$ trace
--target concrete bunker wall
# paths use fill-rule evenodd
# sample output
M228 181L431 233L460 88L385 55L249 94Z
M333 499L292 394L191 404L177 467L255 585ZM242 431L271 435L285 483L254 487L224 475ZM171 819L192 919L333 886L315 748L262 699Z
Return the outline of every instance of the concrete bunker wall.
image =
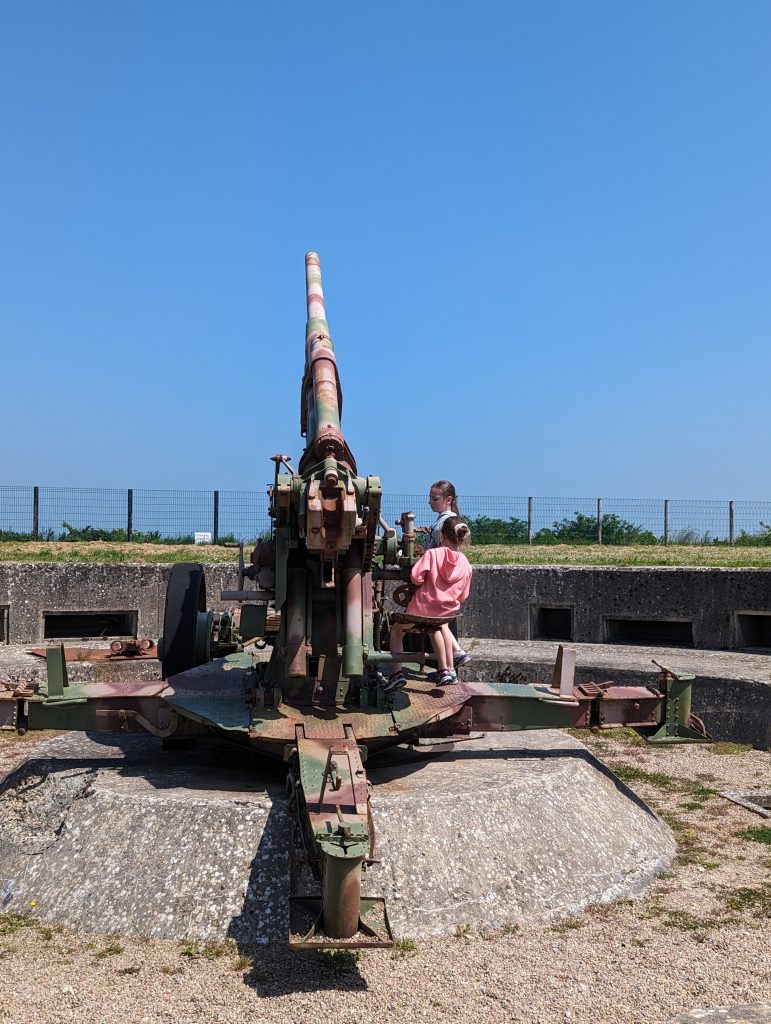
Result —
M471 597L465 606L460 631L463 635L518 640L544 639L591 643L614 643L655 644L724 650L771 647L771 569L646 567L476 566Z
M44 639L65 638L69 622L70 637L133 636L157 638L162 631L166 588L171 566L158 564L38 563L0 563L0 624L6 623L4 636L0 631L1 642L16 644L36 643ZM212 606L218 609L224 607L218 600L221 589L234 589L237 585L237 568L229 565L206 565L207 594Z
M771 648L771 569L554 567L532 566L476 566L471 596L459 621L461 635L516 640L544 639L589 643L630 643L731 650L751 648ZM158 564L36 563L0 563L0 643L25 644L57 638L96 636L135 635L156 638L162 630L165 590L171 566ZM213 564L205 566L210 607L220 609L219 591L237 587L236 566Z

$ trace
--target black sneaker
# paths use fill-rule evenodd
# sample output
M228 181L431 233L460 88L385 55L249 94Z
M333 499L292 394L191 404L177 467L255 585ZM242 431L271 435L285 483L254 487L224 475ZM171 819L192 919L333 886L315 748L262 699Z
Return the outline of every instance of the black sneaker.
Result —
M393 692L403 688L408 682L407 678L402 670L399 670L390 676L383 687L385 692Z

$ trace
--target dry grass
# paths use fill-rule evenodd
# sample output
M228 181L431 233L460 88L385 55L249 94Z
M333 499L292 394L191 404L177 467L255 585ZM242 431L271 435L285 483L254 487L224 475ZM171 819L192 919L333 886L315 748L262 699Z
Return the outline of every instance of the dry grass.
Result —
M79 562L104 563L157 563L204 562L235 563L238 553L232 548L210 545L177 545L121 543L101 541L79 542L32 542L0 542L0 562L37 562L56 563Z
M468 552L471 562L477 564L649 566L758 567L771 567L771 547L673 546L634 546L564 545L542 546L510 545L480 545L471 547ZM176 545L136 544L96 541L92 542L0 542L0 562L17 562L172 563L190 561L196 562L235 563L236 553L233 548L210 545Z
M488 545L472 546L469 552L470 562L478 564L567 565L737 567L771 567L771 547L730 547L702 545L638 546L602 546L594 544L577 546L565 545L542 546Z

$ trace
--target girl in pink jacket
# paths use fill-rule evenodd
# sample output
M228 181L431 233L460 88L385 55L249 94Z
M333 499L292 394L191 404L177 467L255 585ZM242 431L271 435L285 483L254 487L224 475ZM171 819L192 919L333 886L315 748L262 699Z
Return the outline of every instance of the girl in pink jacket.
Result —
M443 619L447 621L430 634L438 665L437 682L441 686L457 682L457 676L453 668L453 643L448 621L457 615L470 590L472 567L460 549L470 541L469 526L458 516L450 516L442 523L440 536L441 546L428 549L412 568L411 578L417 589L406 609L406 615L418 623L427 619ZM403 637L410 627L408 623L394 623L390 632L390 650L395 653L403 653ZM404 672L400 669L391 675L385 686L386 691L402 688L407 682Z

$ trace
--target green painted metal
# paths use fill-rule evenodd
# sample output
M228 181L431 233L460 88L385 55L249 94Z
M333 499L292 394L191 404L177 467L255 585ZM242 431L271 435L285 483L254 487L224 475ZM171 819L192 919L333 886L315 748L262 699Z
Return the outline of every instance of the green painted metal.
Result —
M692 683L695 677L691 674L666 671L662 676L661 684L664 690L664 719L660 727L652 732L643 732L650 743L659 744L693 742L708 742L709 738L701 728L696 728L692 718Z
M64 645L62 644L55 647L50 647L46 652L47 678L47 694L50 699L64 696L64 688L68 686L68 681Z

